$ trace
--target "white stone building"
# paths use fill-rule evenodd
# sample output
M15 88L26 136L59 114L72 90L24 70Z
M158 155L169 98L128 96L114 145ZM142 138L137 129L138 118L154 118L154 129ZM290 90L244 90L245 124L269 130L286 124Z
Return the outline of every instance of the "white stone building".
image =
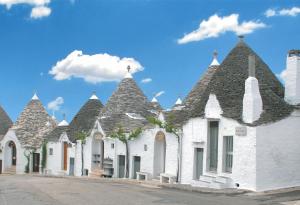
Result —
M192 90L183 101L180 109L176 109L166 114L175 116L174 123L182 130L181 159L181 170L180 183L196 186L216 188L238 188L261 191L296 186L300 186L300 143L300 134L299 130L300 120L299 98L300 74L300 51L290 51L287 60L286 90L282 85L261 58L241 39L219 66L216 59Z
M41 155L41 148L44 141L44 136L48 133L53 130L57 123L49 116L38 97L34 95L30 102L29 102L20 115L17 120L4 136L1 141L1 146L3 146L2 153L2 161L3 159L2 170L4 172L15 172L19 174L22 174L26 172L33 172L40 173L42 168L41 165L42 158Z
M77 176L88 175L96 175L98 174L103 163L103 152L104 150L102 138L102 131L100 128L99 123L97 118L103 106L97 96L94 93L87 102L82 107L72 120L70 125L64 120L51 132L44 138L48 140L47 146L48 150L47 157L47 174L56 175L73 175ZM83 145L81 140L78 140L78 134L83 134L85 138Z
M104 157L111 160L113 164L113 177L121 178L125 177L126 157L126 148L125 144L117 139L114 139L109 136L121 126L127 134L128 134L138 128L144 129L137 139L128 142L129 178L137 178L137 172L145 174L144 177L151 178L159 178L161 173L167 173L175 176L177 171L177 145L178 145L176 137L169 134L149 123L147 119L149 116L158 117L161 112L161 108L159 104L155 99L150 103L129 73L120 83L117 89L112 95L103 109L99 117L100 119L100 125L104 133Z

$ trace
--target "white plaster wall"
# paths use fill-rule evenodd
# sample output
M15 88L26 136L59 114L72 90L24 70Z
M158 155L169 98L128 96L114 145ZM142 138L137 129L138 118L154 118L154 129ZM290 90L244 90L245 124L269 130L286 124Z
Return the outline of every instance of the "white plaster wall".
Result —
M203 175L215 177L223 176L231 179L232 184L238 183L241 188L255 190L256 186L256 129L254 128L247 127L247 136L236 136L235 130L237 126L241 126L239 123L231 119L226 118L222 116L222 110L215 95L211 94L207 103L205 110L205 118L197 118L191 119L183 126L182 149L181 180L181 184L192 184L196 183L198 179L194 179L194 157L195 148L203 148ZM208 168L209 159L208 146L208 121L219 121L218 153L218 168L216 172L210 172ZM233 162L232 173L228 173L224 171L224 150L223 140L224 136L233 136Z
M134 140L129 142L129 177L133 179L133 165L132 161L134 156L141 156L141 172L146 172L153 176L154 154L154 143L155 137L158 131L163 131L160 129L156 128L154 129L145 130L140 137ZM177 153L178 145L177 140L175 136L171 134L165 133L166 139L166 157L165 172L175 176L177 171ZM105 138L104 143L104 155L106 159L108 157L114 160L114 177L118 177L118 161L117 155L126 155L126 150L124 144L118 140L113 139L109 138ZM114 143L114 149L110 148L112 143ZM147 151L144 150L144 145L147 145Z
M300 120L300 111L285 119L275 123L261 126L257 128L257 190L259 191L282 188L296 186L300 186L300 134L299 130Z
M27 160L25 156L24 155L24 149L21 145L16 136L14 130L10 129L4 137L1 143L4 149L2 154L3 156L3 163L2 168L3 166L3 172L6 166L7 166L5 160L6 156L6 152L5 148L6 144L12 141L15 143L17 152L16 172L18 174L23 174L25 171L25 167L27 163ZM12 153L8 153L9 155ZM31 166L30 168L32 168Z
M77 140L75 146L75 160L74 175L77 176L82 176L82 162L81 147L81 141L79 140Z
M63 146L61 142L48 142L47 145L47 168L49 172L49 174L58 175L60 175L62 171L63 167L62 168L63 158L63 150L62 146ZM51 147L53 150L53 155L50 155L50 151Z

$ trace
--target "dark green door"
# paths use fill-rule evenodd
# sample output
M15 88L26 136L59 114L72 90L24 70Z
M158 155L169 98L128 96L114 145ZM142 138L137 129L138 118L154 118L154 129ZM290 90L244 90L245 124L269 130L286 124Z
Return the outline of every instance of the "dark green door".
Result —
M118 158L118 166L119 164L118 168L119 167L118 171L119 175L118 173L119 177L118 175L119 178L124 178L125 174L125 156L123 155L119 155Z
M203 149L201 148L196 148L195 151L195 179L199 180L200 177L203 173Z
M133 171L133 178L136 179L137 177L137 172L140 172L140 168L141 158L140 156L134 156L134 162L133 166L134 164Z
M69 173L70 176L74 176L74 158L70 158L70 162Z

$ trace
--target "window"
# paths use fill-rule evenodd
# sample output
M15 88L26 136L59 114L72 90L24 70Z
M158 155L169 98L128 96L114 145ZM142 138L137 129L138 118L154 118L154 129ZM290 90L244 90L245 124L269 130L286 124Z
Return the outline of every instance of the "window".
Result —
M224 148L224 171L226 172L230 172L230 173L232 172L233 158L233 136L224 136L224 142L223 140Z
M213 121L209 123L209 171L217 172L218 156L218 136L219 122L217 121Z
M147 151L147 146L148 145L144 144L144 151Z
M53 148L50 148L49 151L49 155L53 155Z
M111 149L114 149L114 143L111 144Z

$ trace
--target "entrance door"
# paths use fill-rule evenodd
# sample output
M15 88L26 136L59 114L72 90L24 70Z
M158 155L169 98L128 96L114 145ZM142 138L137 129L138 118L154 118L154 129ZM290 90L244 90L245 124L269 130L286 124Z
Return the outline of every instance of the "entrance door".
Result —
M33 172L39 172L39 168L40 158L40 154L38 153L33 153Z
M201 148L195 148L195 158L194 162L195 168L194 167L195 172L194 177L196 180L199 180L200 176L203 174L203 149Z
M133 161L134 161L133 166L133 178L136 179L137 177L137 172L140 172L140 168L141 158L140 156L134 156Z
M70 163L69 174L70 176L74 176L74 158L70 158Z
M0 160L0 174L2 174L2 160Z
M68 143L66 142L64 142L63 146L64 144L64 155L63 170L67 171L65 170L67 170L67 158L68 160L67 155Z
M118 172L119 170L119 178L124 178L125 174L125 155L119 155L118 158L118 166L119 164L118 168L119 166Z

